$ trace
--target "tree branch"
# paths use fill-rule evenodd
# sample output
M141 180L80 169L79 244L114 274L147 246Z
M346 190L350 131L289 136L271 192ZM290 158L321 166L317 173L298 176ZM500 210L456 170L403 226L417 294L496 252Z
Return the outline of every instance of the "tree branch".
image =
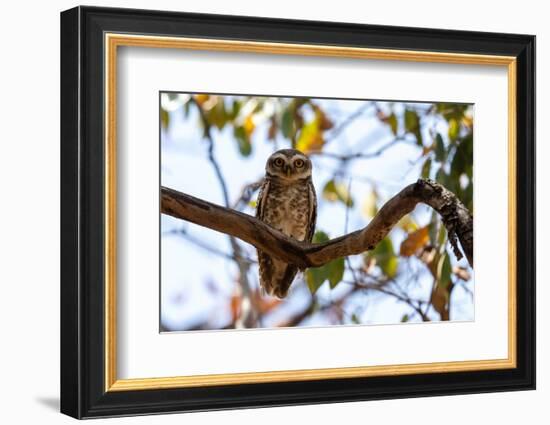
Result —
M391 141L383 145L376 150L372 152L360 152L345 154L341 154L323 151L314 151L309 154L313 155L325 157L346 162L357 159L370 159L381 156L386 150L405 140L404 136L398 136Z
M403 216L411 212L419 202L427 204L440 214L449 234L449 240L458 259L463 257L458 245L458 240L469 263L473 268L473 219L471 214L453 193L435 181L420 179L415 183L407 186L385 204L365 228L319 244L303 242L290 238L254 217L234 210L216 205L166 187L161 188L161 212L238 238L248 243L278 259L295 265L302 269L321 266L337 258L360 254L373 249L390 231Z

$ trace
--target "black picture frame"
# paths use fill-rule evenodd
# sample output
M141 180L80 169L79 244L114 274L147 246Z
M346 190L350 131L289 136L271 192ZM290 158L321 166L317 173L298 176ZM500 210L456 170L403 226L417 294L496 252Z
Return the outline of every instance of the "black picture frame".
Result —
M80 418L321 403L534 389L535 385L535 36L526 35L367 25L122 9L78 7L61 13L61 339L61 413ZM106 32L129 33L289 43L514 56L517 60L517 342L517 367L512 369L288 382L111 392L105 392L104 289L105 252L104 181L105 173L103 136L104 132L104 36Z

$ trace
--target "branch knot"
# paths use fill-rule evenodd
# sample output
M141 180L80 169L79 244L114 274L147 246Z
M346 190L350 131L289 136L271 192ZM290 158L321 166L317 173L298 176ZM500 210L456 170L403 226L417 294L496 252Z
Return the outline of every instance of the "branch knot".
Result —
M429 196L433 200L437 200L437 205L433 205L427 201L441 216L443 223L447 230L448 238L454 253L458 260L463 259L463 254L458 245L459 241L458 230L461 224L460 210L463 206L454 193L451 192L443 186L435 181L430 179L418 179L417 184L426 186L430 188L433 193Z

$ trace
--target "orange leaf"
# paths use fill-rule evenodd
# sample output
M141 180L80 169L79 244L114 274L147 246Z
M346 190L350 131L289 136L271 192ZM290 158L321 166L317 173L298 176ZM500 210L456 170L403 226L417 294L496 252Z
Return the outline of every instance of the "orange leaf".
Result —
M441 316L444 321L448 313L448 308L449 294L447 290L439 285L437 285L431 295L431 302L434 308Z
M334 125L334 124L327 116L318 106L314 105L314 109L317 121L318 121L320 130L327 130L331 129Z
M270 297L263 297L260 292L261 291L255 290L257 291L252 292L252 303L259 312L263 314L267 313L279 305L282 302L279 299Z
M273 118L272 117L270 124L270 126L268 130L268 140L275 140L278 130L277 121Z
M471 277L471 276L467 269L462 267L454 267L453 270L453 272L456 276L464 281L468 281Z
M206 94L200 94L195 96L195 101L201 106L208 100L210 96Z
M422 156L424 156L428 154L429 153L434 150L434 146L433 144L429 146L423 146L422 151Z
M400 249L400 256L411 256L413 255L422 248L429 243L429 231L427 226L415 231L409 234L407 238L402 242Z
M240 295L236 294L231 297L230 302L230 308L232 316L232 321L234 322L240 317L241 313L241 309L242 299Z

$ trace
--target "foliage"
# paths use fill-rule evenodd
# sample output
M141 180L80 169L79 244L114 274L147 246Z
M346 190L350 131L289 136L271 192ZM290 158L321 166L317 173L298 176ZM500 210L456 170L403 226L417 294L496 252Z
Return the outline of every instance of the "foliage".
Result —
M315 293L321 286L324 282L328 280L331 289L335 288L343 279L345 266L344 265L344 258L338 258L321 267L313 268L308 269L306 273L306 280L308 287L312 293ZM317 231L315 234L312 242L317 243L327 242L330 238L324 231Z
M312 159L327 157L341 163L333 175L318 188L320 201L351 211L360 204L360 210L366 220L373 217L387 196L381 196L378 185L373 183L370 192L359 195L350 190L351 177L345 174L350 161L381 157L386 150L399 143L409 146L416 152L412 170L419 177L435 179L457 195L473 214L473 114L471 105L447 103L421 104L407 103L363 102L357 113L344 118L338 117L326 109L326 104L317 99L238 96L164 94L159 120L164 132L170 131L172 114L181 113L188 119L194 114L202 117L199 123L205 135L230 131L238 154L245 158L251 156L259 138L271 143L273 150L284 147L294 147L310 155ZM405 217L391 234L358 260L339 258L322 267L308 269L303 278L313 297L306 317L319 312L320 307L316 299L321 288L326 284L330 291L336 291L343 285L353 289L339 292L350 298L358 292L378 291L382 296L393 297L411 308L397 319L402 322L415 320L449 320L451 315L451 296L454 288L469 281L471 276L467 266L457 266L447 250L447 234L438 216L435 212L426 224L419 225L412 216ZM351 122L360 119L367 110L374 111L373 115L393 139L388 145L368 153L360 151L337 155L329 148ZM418 300L408 282L403 283L402 276L411 276L410 268L416 268L431 279L429 295ZM230 298L233 325L244 315L242 304L234 295ZM313 241L319 243L329 240L329 235L337 236L337 230L317 228ZM342 322L360 323L358 310L340 318ZM255 205L253 199L241 199L243 205ZM252 299L252 307L261 305L259 299ZM276 302L271 308L275 310L285 303ZM246 289L236 297L245 296Z

